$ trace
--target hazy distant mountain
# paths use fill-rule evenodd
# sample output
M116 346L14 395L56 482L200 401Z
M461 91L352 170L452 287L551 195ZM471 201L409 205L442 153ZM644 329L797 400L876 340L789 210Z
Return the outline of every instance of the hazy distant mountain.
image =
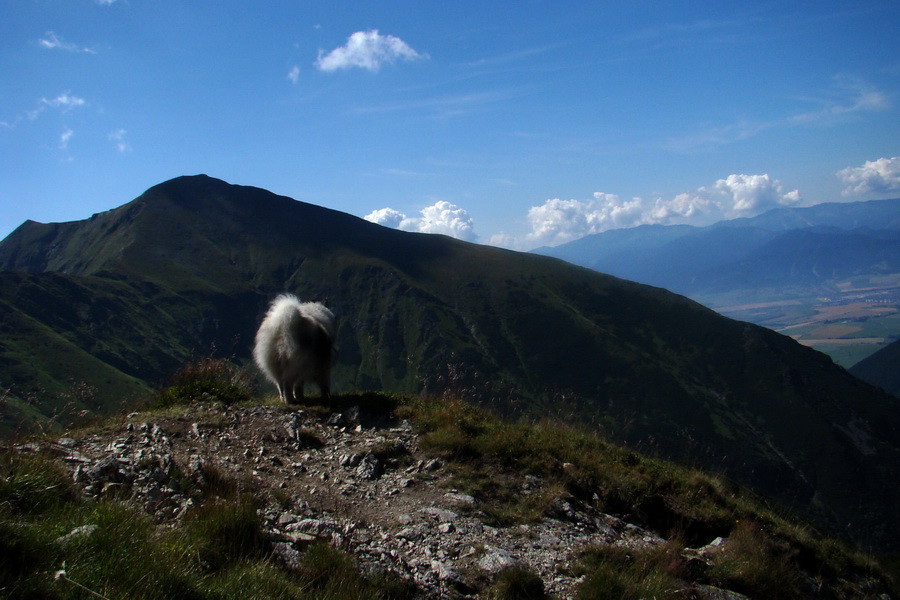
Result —
M562 417L642 450L715 468L861 540L895 544L900 523L896 510L900 469L900 409L894 399L835 366L827 357L772 331L723 317L683 297L545 257L471 244L441 236L407 233L259 190L199 176L179 178L156 186L125 206L78 222L58 224L25 223L0 244L0 373L7 430L15 419L52 414L65 406L102 411L166 378L182 362L211 352L247 362L254 331L271 297L284 290L327 303L339 317L336 390L371 389L437 393L448 388L508 416ZM650 229L664 239L671 231ZM769 239L754 242L761 250Z
M687 294L717 293L733 289L787 286L864 273L893 272L900 270L900 199L867 202L822 204L811 207L775 209L757 217L732 220L701 228L686 226L645 226L596 234L553 248L539 248L536 253L556 257L609 274Z

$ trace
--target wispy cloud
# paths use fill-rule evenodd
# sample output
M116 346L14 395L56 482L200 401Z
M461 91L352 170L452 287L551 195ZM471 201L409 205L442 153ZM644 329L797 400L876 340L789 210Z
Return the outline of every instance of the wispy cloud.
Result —
M297 84L299 80L300 74L300 69L298 65L294 65L290 70L286 78L293 84Z
M24 115L21 114L11 121L4 121L0 124L7 128L16 128L23 120L34 121L38 119L43 113L49 109L56 109L65 114L71 112L72 110L86 106L87 102L82 98L74 95L67 91L53 98L49 98L43 97L38 100L36 106L29 110L25 111Z
M900 156L889 158L882 158L872 161L866 161L861 167L848 167L837 172L837 176L846 186L842 192L843 196L856 196L870 194L883 194L900 192Z
M45 37L38 40L38 45L42 48L50 50L61 50L67 52L97 54L94 49L87 47L83 47L71 42L66 42L53 31L47 31Z
M404 102L389 103L351 108L350 112L357 115L394 112L406 112L418 110L428 112L437 117L452 117L467 114L489 105L520 95L520 92L496 90L495 91L477 92L445 95L417 99Z
M74 131L66 127L61 134L59 140L59 148L62 150L67 150L69 142L74 135Z
M408 61L427 59L428 55L417 52L401 39L391 35L382 35L376 30L354 32L345 44L329 52L320 51L319 55L314 64L320 70L326 72L332 72L343 69L360 68L374 72L378 72L383 65L393 63L399 60Z
M670 138L666 143L666 147L677 152L686 152L703 151L751 138L771 129L805 126L829 126L840 122L857 113L882 110L891 107L888 96L874 87L857 78L840 76L834 78L834 86L826 94L801 99L816 105L815 109L794 114L782 118L767 120L741 120L733 123L712 127L682 136Z
M86 105L86 101L82 98L71 94L67 91L52 99L42 98L39 101L41 105L61 109L66 112L76 108L82 107Z
M107 138L113 145L117 152L122 153L127 153L132 151L133 149L127 138L127 132L123 129L116 129L108 134Z

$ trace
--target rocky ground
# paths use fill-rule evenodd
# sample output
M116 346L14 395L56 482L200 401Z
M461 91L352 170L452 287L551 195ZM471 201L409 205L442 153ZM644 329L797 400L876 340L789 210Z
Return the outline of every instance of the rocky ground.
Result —
M251 489L265 502L261 512L278 556L288 564L297 562L306 546L320 538L350 552L364 571L391 570L414 582L423 598L473 598L500 570L521 565L540 576L548 593L558 598L571 598L579 581L569 568L582 548L595 544L641 546L665 541L639 527L586 506L561 500L541 522L502 529L483 524L476 499L451 488L449 468L439 459L427 457L419 448L417 435L408 422L389 422L382 416L368 416L352 405L335 414L316 408L298 409L268 405L236 408L218 405L197 407L179 416L134 413L117 425L78 438L66 437L52 444L87 495L131 498L163 524L178 521L194 503L184 488L194 486L210 489L236 482ZM694 591L697 598L744 598L739 594L700 586ZM543 484L539 478L522 474L522 494L536 493ZM697 560L721 546L721 539L692 553Z

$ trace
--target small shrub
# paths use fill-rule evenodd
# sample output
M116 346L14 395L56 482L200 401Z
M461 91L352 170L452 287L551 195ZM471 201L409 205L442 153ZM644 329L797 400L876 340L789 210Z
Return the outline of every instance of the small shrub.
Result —
M253 390L250 376L247 371L239 368L229 361L222 359L205 358L184 366L173 376L171 384L159 393L152 408L161 408L203 401L233 404L251 400Z

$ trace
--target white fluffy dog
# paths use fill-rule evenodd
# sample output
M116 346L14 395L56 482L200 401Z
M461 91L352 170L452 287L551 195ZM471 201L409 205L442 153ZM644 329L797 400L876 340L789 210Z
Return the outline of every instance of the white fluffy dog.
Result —
M263 373L276 385L280 397L285 403L294 404L304 397L304 385L307 381L316 383L324 397L328 397L330 392L330 373L334 352L335 318L332 312L319 302L302 303L295 295L283 294L273 301L256 335L254 354L255 361Z

